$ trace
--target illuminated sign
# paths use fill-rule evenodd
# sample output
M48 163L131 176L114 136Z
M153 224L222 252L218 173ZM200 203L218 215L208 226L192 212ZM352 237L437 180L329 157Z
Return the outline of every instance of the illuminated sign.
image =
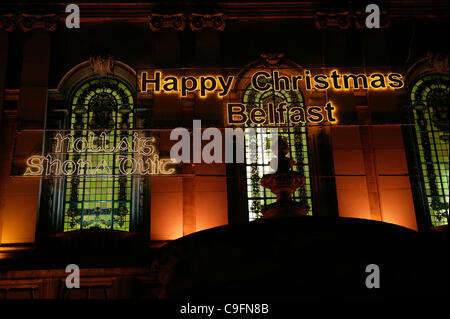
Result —
M322 90L333 89L337 90L360 89L398 89L404 86L402 75L398 73L390 73L386 75L381 73L363 74L340 74L337 70L333 70L329 75L321 74L311 75L311 71L306 69L302 75L296 75L292 76L280 75L280 71L274 71L270 73L266 71L259 71L254 73L251 78L251 85L256 91L263 92L273 89L274 91L287 90L299 90L301 80L306 90ZM150 90L156 93L164 92L167 93L177 93L183 97L187 97L188 93L198 91L201 97L205 97L210 93L216 93L219 97L223 97L229 94L233 84L235 76L229 76L225 77L220 75L216 76L211 75L194 77L194 76L163 76L161 71L154 71L153 77L150 77L149 72L143 71L140 75L140 92L146 92Z
M55 151L45 156L39 155L33 155L26 160L26 168L24 176L51 176L53 177L64 176L114 175L113 167L117 168L117 174L122 175L167 175L174 174L176 170L173 166L171 159L161 159L153 143L155 139L152 137L140 137L135 132L132 137L128 136L121 137L115 145L108 145L108 132L103 132L96 134L90 132L87 137L76 137L71 134L63 135L59 133L54 137L55 143ZM92 160L75 156L77 154L88 154L113 155L113 160L100 157L95 165ZM65 154L72 154L71 158L67 159L60 159ZM130 156L131 153L138 156Z
M205 97L209 93L217 91L218 96L222 97L229 94L235 76L230 76L225 79L223 76L201 76L197 78L193 76L184 76L180 77L174 76L170 76L162 77L162 71L154 71L153 78L149 78L148 72L141 72L141 81L140 88L141 92L147 92L150 86L152 91L156 93L164 92L169 93L179 93L182 97L186 97L188 93L192 92L199 91L201 97Z
M149 91L156 94L167 93L177 94L182 98L196 92L201 99L214 94L221 99L232 95L224 108L228 125L267 126L299 125L327 123L336 125L337 119L335 115L336 107L330 100L323 106L305 105L282 98L287 92L310 91L363 89L370 90L394 90L404 87L402 75L398 73L389 73L351 74L332 69L326 74L319 72L312 74L311 70L305 69L299 72L278 70L256 70L245 77L233 75L238 73L227 71L227 75L195 74L185 74L184 68L175 71L183 75L175 75L168 71L140 71L139 76L139 89L142 94ZM189 163L191 146L187 137L172 147L171 152L172 159L159 157L154 137L143 137L136 133L112 134L116 137L107 136L112 132L85 132L81 134L56 134L53 138L52 151L46 154L27 156L21 163L19 175L26 176L55 177L62 176L84 176L173 175L177 170L175 165L181 162ZM202 144L195 138L198 134L193 123L193 162L198 162L202 155L206 163L222 161L222 145L213 140L202 150L197 146ZM243 102L246 89L251 89L252 94L265 97L264 103ZM182 136L190 136L188 131L178 127L171 133L182 132ZM213 132L208 128L205 133L219 136L221 131ZM208 156L208 152L215 144L214 157ZM173 155L179 147L182 151L179 157ZM270 98L272 91L274 98Z
M329 89L338 90L363 89L371 90L399 89L404 86L402 75L398 73L387 73L355 74L341 73L337 70L331 70L328 75L320 73L313 75L310 70L305 69L302 74L286 76L276 69L270 72L262 70L256 71L248 78L249 84L256 92L263 93L269 91L280 92L297 91L301 88L307 91L314 90L324 91ZM337 120L334 114L336 109L332 102L327 102L325 106L307 106L291 105L285 102L281 102L277 104L268 102L264 105L247 105L240 101L233 103L228 103L226 109L228 125L241 125L248 124L277 126L289 124L296 125L308 123L316 124L325 122L336 125ZM216 94L220 98L227 96L234 86L235 76L209 75L185 76L165 75L160 71L154 71L152 76L149 71L141 71L139 89L143 93L151 91L157 94L162 93L175 93L185 98L189 93L198 92L200 97L204 98L209 94Z
M263 92L272 89L276 91L285 90L299 90L299 81L304 81L304 86L306 90L326 90L330 88L337 90L354 88L357 89L383 89L390 88L397 89L403 87L402 75L397 73L389 73L386 76L380 73L373 73L369 75L363 74L339 74L338 70L333 70L329 76L322 74L317 74L312 77L310 70L305 70L303 75L290 76L280 75L279 71L274 71L272 75L265 71L260 71L253 74L251 81L253 88L258 91Z
M251 108L249 112L248 111L246 105L241 103L228 103L227 108L227 118L229 124L251 124L285 125L289 122L290 124L295 125L307 123L321 123L325 121L336 124L337 120L334 115L335 108L330 101L323 108L319 106L313 106L306 108L295 106L289 106L287 102L282 102L275 106L272 102L267 104L267 111L263 108L257 107Z

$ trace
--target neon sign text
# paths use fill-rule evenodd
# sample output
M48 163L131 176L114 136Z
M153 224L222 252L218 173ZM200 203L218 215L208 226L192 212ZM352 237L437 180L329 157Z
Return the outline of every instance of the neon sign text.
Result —
M176 170L173 166L173 160L165 158L160 158L158 153L154 144L155 137L139 137L138 133L135 133L131 136L122 136L115 145L109 145L108 132L102 132L96 135L90 131L87 137L76 137L71 134L63 135L59 133L55 135L54 153L50 153L45 156L41 155L34 155L29 157L26 161L26 168L24 176L76 176L113 175L114 173L120 175L167 175L174 174ZM78 156L76 160L74 157L67 159L63 158L64 154L87 154L85 153L102 154L115 154L114 159L100 159L93 164L87 157L83 159ZM117 169L113 173L113 166Z

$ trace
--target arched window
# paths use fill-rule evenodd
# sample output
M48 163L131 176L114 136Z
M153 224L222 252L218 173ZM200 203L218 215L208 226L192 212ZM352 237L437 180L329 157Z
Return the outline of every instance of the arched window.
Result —
M447 75L428 75L417 81L412 88L411 95L420 165L423 178L426 199L432 224L436 226L448 224L449 202L449 132L448 114L449 94L449 80Z
M129 231L130 222L132 191L132 180L130 176L121 175L117 163L118 156L132 157L130 152L97 152L87 149L84 153L69 152L68 158L76 163L80 160L90 162L91 166L84 166L78 176L67 178L65 187L64 204L64 231L84 229L93 227ZM134 100L130 89L123 83L115 79L107 78L96 78L80 85L71 98L70 115L70 127L72 140L81 137L91 140L93 145L104 145L109 149L116 146L125 137L132 146L133 140L134 117ZM100 163L103 170L95 170Z
M246 135L246 166L247 196L249 212L249 221L262 217L261 211L263 206L272 203L276 201L276 197L270 190L263 188L260 184L261 177L271 171L268 163L274 156L271 150L269 135L271 128L269 124L253 125L256 131L255 135ZM286 124L281 126L272 126L278 128L278 134L284 138L289 145L290 149L290 156L296 162L293 169L305 175L306 179L305 186L297 190L293 196L294 200L301 202L305 200L310 208L309 214L312 213L310 170L308 154L307 129L305 125L299 126L294 126L289 123L289 115L287 115ZM243 102L249 113L252 108L263 108L268 115L268 104L271 103L275 106L282 102L286 102L290 106L304 107L304 103L302 95L299 91L276 91L272 90L264 92L255 91L250 84L245 91L243 97ZM275 122L279 123L278 115L276 114Z

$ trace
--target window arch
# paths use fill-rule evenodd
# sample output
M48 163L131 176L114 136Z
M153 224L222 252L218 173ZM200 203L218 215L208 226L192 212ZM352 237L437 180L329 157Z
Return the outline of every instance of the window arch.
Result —
M70 177L66 179L64 199L64 231L84 229L94 227L109 229L128 231L130 226L132 191L132 177L120 174L116 161L118 156L132 157L131 153L126 151L118 153L98 153L88 150L82 153L68 152L68 158L76 163L78 160L89 161L92 165L83 167L78 176ZM117 145L118 141L126 138L131 146L133 142L134 114L134 99L130 89L122 82L116 79L108 78L95 78L82 83L76 90L70 101L70 126L71 140L69 146L74 139L81 137L91 138L93 146L102 143L107 146ZM101 176L102 172L97 170L93 172L88 170L95 170L100 163L104 164L110 174ZM102 132L107 133L102 136Z
M421 170L424 185L426 201L432 225L436 226L448 224L449 202L449 132L448 116L449 92L449 79L447 75L437 74L424 76L414 84L411 91L411 96L417 144L419 153L419 163Z
M250 135L245 137L246 162L247 198L249 213L249 219L252 220L262 217L261 211L263 206L272 203L276 201L276 197L270 190L263 188L260 184L260 180L263 175L272 172L268 163L274 155L271 150L270 140L269 137L271 128L277 128L279 136L284 137L290 148L289 155L296 162L293 169L305 175L306 179L305 185L297 190L293 195L294 200L307 203L310 208L309 214L312 214L312 203L311 188L310 169L308 152L307 129L305 124L292 126L289 122L289 114L286 114L286 125L270 125L266 124L258 125L252 125L255 129L256 135ZM256 108L264 108L267 113L269 103L276 105L282 102L286 102L290 106L304 107L304 100L300 91L288 91L282 90L278 91L272 90L264 92L260 92L253 89L251 83L245 90L243 96L242 101L246 108L248 116L251 109ZM275 122L279 123L278 114L275 114Z

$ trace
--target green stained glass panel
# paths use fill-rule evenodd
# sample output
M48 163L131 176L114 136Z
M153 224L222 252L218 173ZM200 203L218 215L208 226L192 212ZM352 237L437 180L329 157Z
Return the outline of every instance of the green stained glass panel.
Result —
M270 127L266 127L265 131L261 126L255 125L256 135L246 135L245 141L246 157L246 166L247 196L249 212L249 221L262 217L261 211L264 205L270 204L276 202L276 197L270 190L263 188L260 184L260 180L263 175L273 172L268 163L274 156L271 150L270 141ZM309 214L312 214L311 182L309 174L308 144L307 137L307 130L305 126L293 126L287 121L286 125L282 127L277 127L278 133L288 142L290 149L289 155L296 163L293 169L304 174L306 178L306 182L305 186L295 192L292 198L297 201L306 201L310 208ZM246 106L248 111L254 107L267 108L267 103L272 103L276 105L282 102L286 102L290 105L304 107L303 97L300 92L273 91L261 92L255 91L250 84L243 94L243 102Z
M121 176L117 163L117 154L88 152L80 153L69 152L68 159L75 161L81 160L87 161L92 165L83 167L78 178L71 177L66 180L64 211L64 231L92 228L111 229L128 231L130 225L132 176ZM107 132L106 145L116 145L121 138L126 137L132 144L132 132L122 129L133 129L133 96L127 86L115 79L100 78L89 81L80 86L73 96L71 108L72 112L70 117L71 121L70 128L73 139L80 137L88 138L90 133L100 132ZM105 170L96 170L100 163L104 164ZM131 157L132 154L125 151L121 156ZM95 136L94 141L100 141L100 136ZM126 107L126 112L118 113Z
M419 155L425 189L425 194L432 224L436 226L448 224L449 202L449 187L448 183L449 169L449 141L448 118L449 91L448 76L444 75L429 75L416 82L411 92L411 95Z

